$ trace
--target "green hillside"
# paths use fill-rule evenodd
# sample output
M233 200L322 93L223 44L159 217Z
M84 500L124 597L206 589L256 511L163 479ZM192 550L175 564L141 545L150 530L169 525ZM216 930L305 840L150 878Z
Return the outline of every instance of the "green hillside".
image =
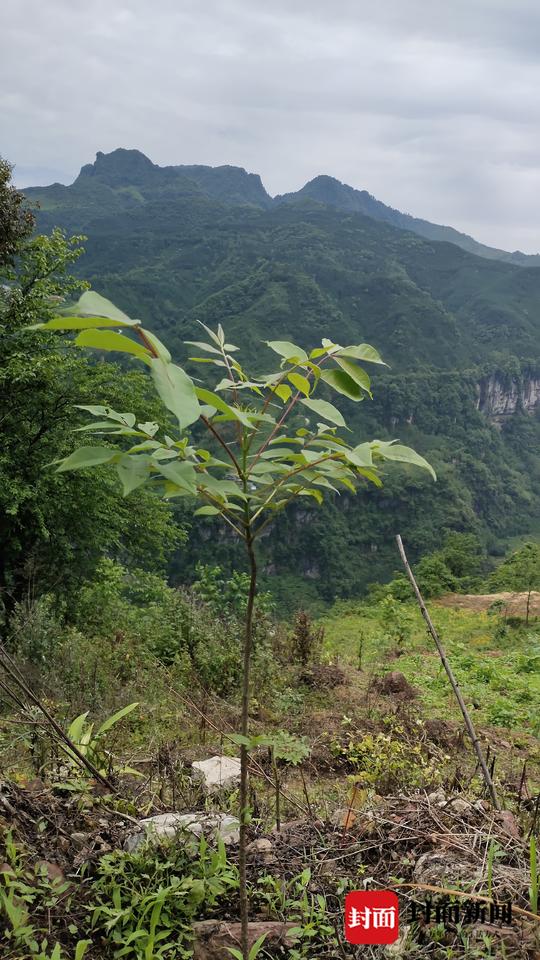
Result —
M308 509L281 519L265 546L267 570L277 576L283 595L334 597L361 593L369 582L391 574L396 565L393 537L399 530L414 552L436 547L445 528L476 530L491 551L499 551L505 538L528 533L537 522L540 481L538 398L540 391L540 270L466 252L454 244L427 239L377 217L372 206L346 205L310 187L329 178L319 178L294 197L270 199L258 177L235 167L158 167L137 151L116 151L83 168L74 185L29 189L28 198L39 203L38 226L47 231L55 224L89 237L78 270L100 291L164 336L180 360L186 357L185 339L193 339L198 319L212 326L220 323L256 364L261 356L261 341L278 335L308 346L325 335L342 342L369 341L381 351L391 368L374 378L374 401L346 411L352 427L370 436L399 437L430 457L439 472L438 484L412 474L390 471L383 490L332 503L318 515ZM216 529L202 520L175 564L179 576L186 575L194 557L229 560L233 547L226 538L216 545Z

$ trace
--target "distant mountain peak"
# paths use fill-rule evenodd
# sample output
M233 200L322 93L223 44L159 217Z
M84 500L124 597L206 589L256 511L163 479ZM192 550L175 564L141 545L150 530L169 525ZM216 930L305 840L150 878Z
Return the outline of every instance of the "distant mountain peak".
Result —
M82 167L78 179L89 176L96 177L112 186L137 184L147 179L148 175L159 168L143 153L136 149L118 148L108 153L97 152L95 161Z

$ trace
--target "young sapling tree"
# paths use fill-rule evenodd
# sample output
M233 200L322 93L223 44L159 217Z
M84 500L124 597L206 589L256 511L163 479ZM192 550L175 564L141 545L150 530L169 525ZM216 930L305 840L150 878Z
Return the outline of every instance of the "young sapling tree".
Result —
M250 677L257 575L256 542L277 514L300 497L322 504L325 493L355 492L360 482L381 486L380 467L386 461L399 461L423 468L436 478L430 464L413 450L394 441L352 442L342 411L326 399L314 396L323 386L356 403L371 395L370 378L362 364L383 364L378 352L367 344L342 346L327 339L309 352L288 341L267 341L267 348L280 359L277 368L266 374L246 372L238 358L238 348L228 342L220 325L216 332L203 325L206 340L188 343L196 352L189 360L215 369L219 378L212 389L189 376L155 335L94 292L85 292L74 309L43 324L43 328L78 332L75 342L82 347L128 354L146 364L162 402L178 423L174 431L155 422L138 422L134 413L114 411L104 402L82 407L94 419L80 430L102 437L108 445L81 446L55 466L59 472L109 464L117 470L125 497L147 483L166 499L185 497L200 501L195 514L220 518L244 542L250 575L244 627L240 746L241 772L240 795L240 911L242 927L242 957L248 958L248 905L246 883L246 845L248 817L248 776ZM199 439L206 433L208 446Z

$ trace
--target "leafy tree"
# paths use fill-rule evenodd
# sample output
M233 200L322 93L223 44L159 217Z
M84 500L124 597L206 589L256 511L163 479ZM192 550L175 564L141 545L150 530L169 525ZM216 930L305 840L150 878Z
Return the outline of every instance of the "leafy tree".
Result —
M32 213L25 202L25 196L13 186L11 182L12 167L9 163L0 157L0 267L12 263L23 241L29 237L34 227L34 219Z
M57 473L113 464L127 496L147 484L160 491L164 499L195 497L202 503L195 513L207 517L219 516L244 543L249 565L250 580L245 615L243 660L241 733L237 736L241 755L240 809L240 905L243 957L248 958L247 924L246 847L248 812L248 775L250 680L253 640L253 618L257 587L256 543L275 515L301 496L322 504L325 492L344 489L354 493L359 482L381 485L378 468L383 461L398 461L413 464L434 473L427 461L409 448L395 442L375 440L351 445L343 433L348 429L343 415L329 400L314 398L321 384L356 402L372 395L370 377L359 362L382 364L378 351L366 344L343 347L327 339L309 353L289 341L267 341L267 345L280 359L280 368L269 373L248 374L235 356L239 348L227 342L221 326L215 332L204 325L208 340L189 343L197 355L191 361L216 367L220 378L213 391L196 385L157 337L96 293L85 292L69 315L58 316L41 325L41 330L78 330L77 345L115 351L137 357L149 368L156 391L179 425L174 432L154 421L138 421L135 414L118 412L107 403L84 405L92 419L88 428L104 439L118 438L118 446L83 446L58 462ZM188 428L205 430L211 443L208 449L187 434Z
M99 559L106 553L132 559L140 566L163 565L178 536L166 505L145 490L136 515L118 498L114 479L104 471L87 476L56 474L44 467L68 452L71 443L67 428L73 425L73 404L91 400L96 391L106 391L113 400L128 397L133 406L148 409L147 379L138 372L124 373L113 364L91 363L69 344L60 342L53 334L42 335L25 328L30 324L49 319L61 300L83 285L68 273L82 252L79 238L66 239L58 229L49 236L28 237L26 215L22 213L19 199L5 181L0 187L1 235L5 241L3 247L4 264L0 268L0 422L3 438L0 453L0 617L10 615L16 603L28 594L51 592L64 598L83 579L90 578Z
M529 624L531 595L533 591L540 590L540 545L529 541L509 556L490 577L490 587L527 593L526 612L526 624Z

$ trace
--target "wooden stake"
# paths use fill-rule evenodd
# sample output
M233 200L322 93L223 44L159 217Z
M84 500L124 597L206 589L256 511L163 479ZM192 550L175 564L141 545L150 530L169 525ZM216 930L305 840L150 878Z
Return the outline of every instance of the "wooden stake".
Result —
M396 539L401 558L412 586L423 617L429 631L435 643L442 663L459 705L483 775L485 783L495 809L500 811L500 806L491 775L488 769L477 734L463 698L458 684L425 604L423 598L413 574L406 555L401 536L397 535Z

